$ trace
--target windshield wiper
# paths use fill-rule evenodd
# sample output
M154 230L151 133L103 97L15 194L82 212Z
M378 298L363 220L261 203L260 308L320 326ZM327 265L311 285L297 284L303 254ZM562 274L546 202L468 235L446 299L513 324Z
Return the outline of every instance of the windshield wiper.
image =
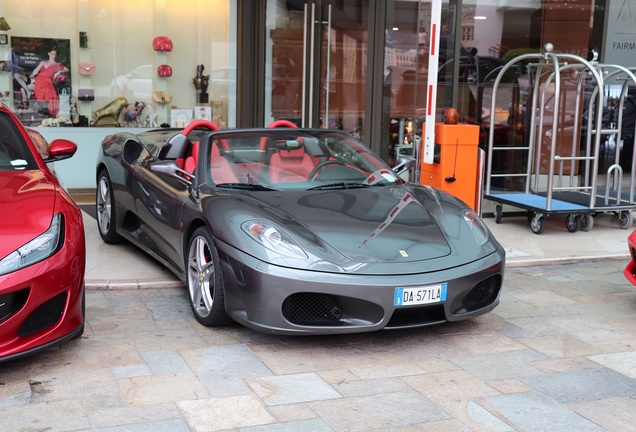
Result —
M361 183L353 182L337 182L335 183L331 183L317 186L306 189L309 190L318 190L339 189L344 189L365 188L370 187L370 185Z
M280 190L275 188L274 188L260 184L238 183L221 183L216 185L218 187L235 189L250 190Z

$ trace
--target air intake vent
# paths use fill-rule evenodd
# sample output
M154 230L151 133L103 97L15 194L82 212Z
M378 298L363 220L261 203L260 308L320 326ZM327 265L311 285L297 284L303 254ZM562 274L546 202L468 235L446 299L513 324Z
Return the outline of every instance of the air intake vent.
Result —
M343 312L336 297L328 294L310 293L295 293L284 300L282 307L282 312L285 319L294 324L301 325L318 325L322 326L329 325L340 325Z

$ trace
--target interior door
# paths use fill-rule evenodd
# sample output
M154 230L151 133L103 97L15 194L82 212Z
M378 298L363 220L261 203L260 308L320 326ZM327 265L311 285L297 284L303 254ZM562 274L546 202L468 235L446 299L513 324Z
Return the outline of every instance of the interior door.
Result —
M355 134L360 134L363 128L366 93L366 74L368 39L368 0L341 1L331 0L268 0L267 7L266 86L266 112L265 124L281 119L291 120L299 126L340 129Z

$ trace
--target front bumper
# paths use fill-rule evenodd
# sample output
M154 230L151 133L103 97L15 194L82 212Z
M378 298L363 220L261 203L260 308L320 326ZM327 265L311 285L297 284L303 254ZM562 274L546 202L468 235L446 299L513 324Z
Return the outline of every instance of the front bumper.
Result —
M62 249L49 258L17 271L0 277L0 316L0 362L16 359L61 343L73 337L82 331L84 323L83 305L85 260L83 243L71 243L66 239Z
M365 332L383 329L410 328L466 319L487 313L498 305L505 264L505 252L500 246L495 253L474 262L450 269L418 274L381 276L326 273L285 268L267 264L224 244L218 247L221 258L225 285L225 302L227 311L234 320L251 328L268 333L285 334L332 334ZM417 306L395 307L394 300L396 287L413 287L426 286L441 283L448 283L447 299L443 302Z

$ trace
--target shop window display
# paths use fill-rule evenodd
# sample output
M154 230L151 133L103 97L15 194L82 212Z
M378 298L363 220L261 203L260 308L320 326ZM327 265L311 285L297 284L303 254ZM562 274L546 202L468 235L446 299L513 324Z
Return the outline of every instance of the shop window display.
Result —
M524 53L541 51L545 43L551 42L559 51L587 57L592 47L599 48L604 55L610 55L612 46L602 46L602 32L627 34L621 26L612 26L604 29L604 10L609 13L608 23L624 18L625 2L617 0L601 1L575 0L568 2L547 1L527 2L507 2L505 7L497 6L485 1L463 2L450 1L442 3L442 11L439 44L439 68L437 72L437 113L439 122L444 108L453 107L459 111L460 122L480 125L480 147L487 148L489 124L494 123L494 141L513 147L526 146L529 138L529 117L526 111L527 100L532 88L532 79L526 64L520 64L503 77L494 111L490 113L492 86L499 70L511 59ZM383 149L383 157L393 160L413 148L408 139L413 121L415 136L420 135L428 100L426 89L430 71L427 64L430 40L426 32L431 22L431 1L395 1L386 24L385 69L385 97L383 121L383 140L389 149ZM492 162L500 173L514 172L523 160L518 154L505 158L495 155ZM623 49L619 62L628 67L635 66ZM564 105L564 115L572 114L574 110L572 103ZM563 142L572 142L571 137L564 137ZM623 48L624 38L616 46Z
M63 3L54 7L41 6L34 0L6 0L4 4L4 13L11 25L5 50L0 44L0 58L4 57L4 65L0 74L0 93L9 92L2 100L13 108L23 122L30 126L152 127L171 124L172 109L188 109L214 117L215 122L227 126L235 126L236 51L231 48L236 44L235 23L229 22L236 6L230 1L203 1L186 8L178 2L158 2L154 0L141 0L131 3L96 0ZM206 76L230 73L224 80L211 79L205 93L192 87L192 71L199 65L210 71ZM184 21L189 23L186 29L183 25ZM48 49L55 44L56 50Z

